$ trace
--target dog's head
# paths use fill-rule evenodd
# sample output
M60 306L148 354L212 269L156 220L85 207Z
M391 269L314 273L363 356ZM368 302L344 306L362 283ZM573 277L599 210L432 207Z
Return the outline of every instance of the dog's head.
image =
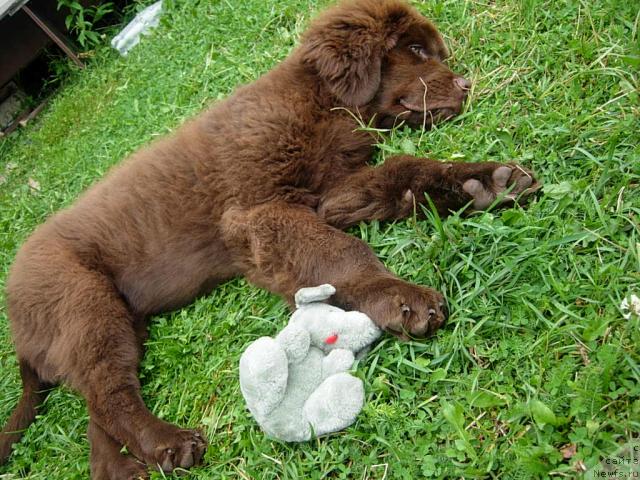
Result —
M443 62L448 56L447 48L436 28L413 8L401 0L348 0L328 10L314 21L303 37L300 50L303 62L313 68L335 98L337 106L360 107L376 117L378 126L388 128L403 121L413 127L430 126L434 122L459 114L470 87L469 81L451 71Z

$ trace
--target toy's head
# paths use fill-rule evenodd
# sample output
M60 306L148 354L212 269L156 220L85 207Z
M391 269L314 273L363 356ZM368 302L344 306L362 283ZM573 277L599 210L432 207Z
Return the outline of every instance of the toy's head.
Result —
M357 353L372 343L383 333L365 313L354 311L346 312L339 308L323 303L336 291L331 285L320 285L322 286L302 289L296 295L296 303L298 308L294 313L289 324L303 328L309 332L312 345L322 350L326 353L335 349L345 349Z

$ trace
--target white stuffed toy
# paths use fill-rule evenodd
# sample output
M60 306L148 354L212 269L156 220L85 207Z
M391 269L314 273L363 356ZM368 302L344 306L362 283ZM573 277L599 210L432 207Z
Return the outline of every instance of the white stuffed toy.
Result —
M364 390L362 381L348 373L358 353L362 352L381 335L381 331L366 314L354 311L347 312L323 302L336 292L333 286L327 284L316 287L300 289L295 295L296 309L288 324L275 338L263 337L251 343L240 358L240 387L249 409L258 423L269 436L285 441L296 442L309 440L313 435L318 436L343 429L352 424L364 405Z

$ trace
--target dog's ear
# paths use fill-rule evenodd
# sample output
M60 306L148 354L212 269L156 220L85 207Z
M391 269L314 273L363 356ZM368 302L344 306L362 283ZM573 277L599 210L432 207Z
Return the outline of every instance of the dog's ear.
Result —
M316 69L317 73L327 84L332 93L347 106L361 106L372 100L380 85L382 60L385 54L396 45L399 38L419 15L415 10L403 2L395 0L350 0L328 10L313 22L302 39L301 49L302 61Z

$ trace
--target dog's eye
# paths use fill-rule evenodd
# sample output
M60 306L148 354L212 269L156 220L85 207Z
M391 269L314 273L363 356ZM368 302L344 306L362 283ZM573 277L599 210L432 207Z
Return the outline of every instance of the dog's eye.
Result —
M426 50L422 45L418 44L412 44L407 47L412 51L412 52L418 56L423 59L425 59L429 58L429 56Z

